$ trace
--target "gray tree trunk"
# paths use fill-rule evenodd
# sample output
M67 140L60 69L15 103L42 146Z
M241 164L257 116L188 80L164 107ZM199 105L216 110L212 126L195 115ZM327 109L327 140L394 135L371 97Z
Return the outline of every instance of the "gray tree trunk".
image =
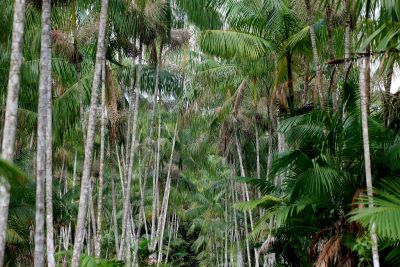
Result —
M320 100L319 98L319 100L322 110L324 107L324 98L322 84L322 75L320 63L317 46L317 40L315 31L313 25L313 12L311 6L310 0L304 0L305 2L307 13L307 21L309 28L311 40L312 49L314 61L314 63L316 67L316 89L314 95L314 101L315 105L318 102L316 98L318 92Z
M159 90L158 88L159 86L160 71L162 60L162 54L163 44L161 43L160 47L159 56L157 57L156 70L155 84L154 91L152 107L151 121L150 132L150 146L152 145L153 141L153 132L155 121L155 116L157 107Z
M45 197L46 165L46 133L47 123L49 79L51 79L49 64L51 61L51 38L50 34L51 28L51 0L45 0L42 2L41 43L40 66L38 110L37 149L37 158L36 196L35 229L35 241L34 264L35 267L40 267L45 266Z
M14 156L14 150L15 136L17 124L18 99L20 83L20 75L22 56L23 39L24 35L25 9L25 0L16 0L14 4L13 27L11 49L11 54L10 65L7 94L6 107L3 131L2 150L2 157L7 160L12 161ZM7 182L2 176L0 179L0 267L3 267L6 238L8 217L8 212L10 196L8 180Z
M85 221L88 204L88 199L93 151L93 146L95 131L95 115L97 104L98 89L100 84L102 65L105 59L105 39L107 15L108 4L108 0L101 0L101 6L99 28L96 57L95 70L93 80L92 92L87 129L87 136L85 148L85 153L81 183L81 189L80 194L79 207L76 230L72 261L71 262L71 267L78 267L79 265L81 252L83 244L83 238L85 225Z
M120 251L120 255L118 255L118 259L122 259L122 253L127 250L124 248L127 238L127 223L129 218L130 210L129 212L130 201L131 185L132 183L133 169L135 150L136 138L138 122L139 103L140 95L141 70L142 66L142 47L140 44L139 61L137 75L138 75L137 80L135 91L134 122L133 120L132 135L130 150L130 154L129 161L126 179L126 184L123 208L122 234L121 238Z
M173 160L175 146L178 126L178 122L176 122L174 133L170 158L168 169L167 178L162 202L160 215L157 232L157 239L159 243L157 266L161 264L162 259L162 255L163 239L166 219L168 207L170 190L171 182L171 171Z
M157 151L155 163L155 168L153 176L153 193L152 214L152 225L151 229L150 246L150 251L152 252L155 250L156 242L157 221L156 223L159 213L158 209L159 203L159 186L158 182L159 174L160 156L161 142L161 114L159 109L158 128Z
M97 231L95 245L95 253L96 257L100 257L101 251L101 230L102 218L103 198L104 176L104 161L105 139L105 115L106 111L105 102L105 74L106 76L105 67L105 62L102 69L102 77L101 100L101 131L100 136L101 140L100 149L99 177L99 183L97 207Z
M55 260L54 235L53 219L52 182L52 88L51 65L51 57L50 55L48 66L49 70L49 74L47 88L47 114L46 137L46 234L47 256L47 265L50 267L56 266ZM66 194L66 187L64 192ZM51 56L51 50L50 53Z
M359 61L359 67L360 75L359 79L360 89L361 114L362 128L362 132L364 152L365 170L367 190L368 198L369 208L373 208L373 191L371 169L370 153L369 140L368 121L367 98L367 90L371 90L368 86L367 79L367 72L370 69L366 66L369 61L365 58L361 58ZM378 246L378 241L376 233L376 228L375 223L373 223L371 229L372 252L373 258L373 267L380 267L379 259Z
M117 213L115 189L115 181L113 173L112 173L111 177L112 195L112 212L114 236L115 240L116 255L120 254L119 253L119 243L118 228ZM116 146L116 151L118 154L117 148Z

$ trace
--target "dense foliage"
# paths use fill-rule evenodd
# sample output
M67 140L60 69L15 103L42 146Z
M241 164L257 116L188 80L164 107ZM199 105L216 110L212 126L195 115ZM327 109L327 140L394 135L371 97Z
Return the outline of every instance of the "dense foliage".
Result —
M2 232L5 228L4 266L71 266L375 266L400 266L400 96L398 86L400 35L400 1L394 0L100 0L5 0L0 9L0 98L3 147L0 162L0 214L8 207L4 224L0 219L0 250ZM14 12L19 4L23 9L20 73L14 71L14 43L18 34ZM6 140L10 106L6 96L17 89L15 142L7 146ZM43 17L51 1L51 29ZM13 71L20 80L18 84L10 83ZM48 110L44 109L44 93L48 94ZM10 158L6 152L9 147L13 152ZM46 37L52 46L46 48Z

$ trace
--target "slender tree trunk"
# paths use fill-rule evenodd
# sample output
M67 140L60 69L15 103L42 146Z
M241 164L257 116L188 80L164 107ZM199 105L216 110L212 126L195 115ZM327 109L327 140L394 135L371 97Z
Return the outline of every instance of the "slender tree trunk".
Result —
M122 253L125 251L124 248L126 241L126 236L127 222L129 217L129 213L131 187L133 172L134 157L135 153L136 135L138 123L139 102L140 96L140 83L141 79L142 57L142 46L140 43L139 60L137 76L137 82L135 90L135 99L134 114L134 118L132 130L132 138L130 150L130 154L128 167L126 179L126 184L124 200L123 211L122 232L120 248L120 255L118 255L118 259L122 259Z
M268 132L268 148L267 167L267 179L269 179L269 174L271 169L273 157L273 135L275 127L275 111L273 98L271 95L270 100L270 102L268 108L269 121L270 121Z
M72 20L71 20L73 31L73 36L74 58L75 68L77 75L77 87L79 94L80 119L81 127L82 127L83 141L84 146L85 144L86 138L84 108L83 97L84 99L84 94L81 82L81 69L80 54L78 46L78 40L77 17L77 0L73 0L75 1L72 4Z
M117 161L119 173L120 182L121 186L121 190L123 197L125 196L124 183L124 175L123 173L124 165L121 163L119 154L117 144L116 146L116 151ZM122 155L123 155L122 151L121 154Z
M309 59L307 55L305 58L305 71L303 95L303 105L307 104L308 100L309 84Z
M99 30L97 45L95 71L93 79L92 93L89 114L86 144L85 147L85 153L81 183L81 190L80 194L79 207L76 230L74 247L71 267L78 267L79 265L81 252L83 244L83 238L88 198L93 151L93 146L95 131L95 116L97 104L98 88L100 84L102 65L105 59L105 41L106 25L108 4L108 0L102 0L101 3Z
M322 86L322 75L320 63L317 46L317 39L315 31L313 26L313 12L311 6L310 0L304 0L305 2L307 13L307 21L309 28L311 40L312 49L314 60L314 61L316 68L316 89L314 93L314 101L315 105L318 101L317 99L317 95L319 92L320 103L321 109L324 109L324 98Z
M94 251L95 253L95 248L96 236L97 232L96 217L94 209L93 193L95 184L94 181L94 177L92 178L93 182L90 183L89 196L89 213L91 225L92 232L91 233L91 246L89 246L91 252L91 256Z
M293 113L294 111L294 100L295 102L294 96L293 79L292 60L292 56L290 52L289 52L287 53L286 54L287 66L288 84L288 90L289 92L288 101L287 101L289 106L290 112Z
M351 25L353 12L354 10L355 0L345 0L346 12L345 27L345 33L344 50L346 62L350 60L350 56L351 38Z
M256 124L255 128L256 142L256 167L257 177L259 180L261 176L260 169L260 159L259 138L258 127Z
M225 193L224 208L224 214L225 230L224 237L225 235L224 246L224 267L228 267L229 262L228 261L228 241L229 237L228 224L228 202L229 196L227 192Z
M130 85L128 93L129 104L128 113L127 125L126 142L126 149L125 162L128 163L129 161L130 144L132 135L131 133L132 127L132 115L134 112L134 100L135 100L134 96L135 78L134 80L135 70L135 61L133 58L132 63L131 78ZM127 175L128 171L128 165L125 165L125 176ZM141 64L140 61L139 64ZM123 154L120 155L123 156Z
M371 170L370 153L369 140L368 121L367 98L367 92L370 88L368 87L367 78L367 74L366 72L370 70L367 66L369 61L365 58L360 59L360 79L359 77L360 89L361 112L362 130L364 152L365 170L368 198L369 208L373 208L373 191ZM378 248L378 241L376 233L376 226L373 222L371 229L372 252L373 256L373 267L380 267L379 259Z
M157 146L157 150L154 175L153 189L152 222L151 235L150 246L150 250L152 253L155 249L156 245L156 231L157 223L156 221L159 213L158 209L159 203L158 205L159 199L159 185L158 181L159 175L160 155L161 145L161 112L159 108L158 121L158 129Z
M16 0L14 4L13 27L11 49L11 55L6 104L6 108L3 131L2 148L2 157L7 160L12 161L14 156L14 150L15 136L17 124L18 99L20 83L20 73L22 58L22 52L24 32L25 12L25 0ZM8 212L10 196L8 180L7 182L2 176L0 179L0 267L3 267L6 238L8 217Z
M102 77L101 100L101 130L100 137L101 141L100 148L100 152L99 175L99 183L97 207L97 232L95 246L95 253L96 257L100 257L101 251L101 230L102 218L103 198L104 176L104 161L105 139L105 112L106 114L105 105L105 78L106 80L105 73L106 75L105 68L105 62L102 71Z
M174 214L171 219L170 224L169 230L168 233L168 239L167 250L165 260L165 264L167 264L170 250L170 246L173 233L174 229L174 220L176 220L176 211L174 211Z
M371 70L370 72L371 64L371 59L370 55L371 49L369 45L367 48L367 52L368 56L366 57L365 68L365 72L366 92L365 90L366 96L366 101L367 113L369 116L370 112L370 106L371 98L370 94L371 86L371 74L370 76Z
M138 263L137 262L138 249L142 219L142 209L144 209L144 191L146 186L145 183L146 178L143 178L143 183L142 180L142 175L141 158L141 154L139 150L138 157L138 162L139 176L138 174L139 181L139 185L140 201L137 228L137 232L136 237L134 241L134 247L133 262L133 266L136 267ZM147 170L145 170L145 177L147 174Z
M175 146L178 127L178 122L177 120L175 127L174 133L170 158L168 169L167 178L164 193L163 198L160 215L158 226L157 235L157 239L159 243L159 250L158 255L157 266L159 266L161 262L162 258L163 238L166 219L168 207L170 191L171 181L171 172L173 160Z
M237 267L242 267L243 265L243 257L241 249L240 240L240 234L238 226L236 209L234 208L233 207L234 226L234 236L236 241L237 259ZM235 187L236 186L232 185L232 191L233 203L237 202L236 201L236 192Z
M51 27L51 0L44 0L42 3L42 18L41 45L40 66L39 89L38 119L37 150L37 167L36 190L36 201L35 224L35 242L34 265L36 267L40 267L45 266L45 248L44 244L45 234L45 192L46 170L46 141L48 102L48 93L51 76L49 63L51 63L51 39L50 35Z
M115 245L116 251L116 255L120 254L119 253L119 244L118 229L117 212L116 203L115 188L115 184L114 177L112 174L111 178L112 194L112 212L114 231Z
M390 95L392 82L393 74L393 70L394 66L395 65L391 64L386 74L385 73L384 86L384 92L383 96L384 108L384 122L387 127L389 124L389 116L390 106L389 108L390 102Z
M160 47L159 56L157 57L156 68L156 72L155 83L153 99L152 108L151 120L150 133L150 146L152 145L153 141L153 131L155 123L155 116L157 107L159 90L158 88L159 86L160 71L162 60L162 54L163 44L161 43Z
M335 60L334 43L334 25L332 21L333 11L332 5L335 3L328 2L327 6L326 7L326 20L328 36L328 47L329 57L330 61L331 61ZM329 92L331 95L333 108L336 112L338 109L337 94L337 90L336 86L339 73L338 67L337 66L333 66L332 71L331 81L330 83Z
M53 267L56 265L55 260L54 238L53 215L53 206L52 195L53 191L52 186L52 88L51 65L51 57L50 55L48 66L49 70L49 75L47 83L47 114L46 137L46 226L47 236L46 240L47 248L47 263L49 267ZM51 56L51 50L50 53Z

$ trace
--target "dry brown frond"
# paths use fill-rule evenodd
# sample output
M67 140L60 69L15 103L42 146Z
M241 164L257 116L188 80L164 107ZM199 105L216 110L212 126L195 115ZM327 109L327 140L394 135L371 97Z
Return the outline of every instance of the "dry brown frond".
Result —
M338 257L341 247L340 239L336 236L333 237L325 242L321 251L315 264L315 266L320 267L329 267L331 263L334 263Z
M262 245L259 252L261 253L259 254L266 254L271 247L272 247L276 240L274 236L270 235L269 235Z
M61 31L57 30L53 30L52 32L51 30L51 36L53 44L53 48L56 54L58 54L62 55L72 64L83 61L82 60L82 56L81 54L75 55L73 44L68 41L67 34Z
M235 101L232 114L233 114L234 117L237 117L239 109L243 99L245 90L247 87L247 83L244 79L240 85L237 90L236 95Z
M79 29L77 38L79 43L80 44L84 44L88 43L92 38L94 41L97 35L99 22L99 18L98 16L94 18L90 21L91 22L86 23L81 27Z
M183 46L188 44L191 36L190 32L186 29L174 29L172 30L171 31L171 38L169 46L171 50L183 48Z

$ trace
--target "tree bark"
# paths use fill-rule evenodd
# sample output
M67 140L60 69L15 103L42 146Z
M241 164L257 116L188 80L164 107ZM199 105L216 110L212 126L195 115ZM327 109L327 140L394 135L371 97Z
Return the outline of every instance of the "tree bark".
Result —
M102 0L101 3L99 30L97 45L95 69L93 80L92 92L89 115L86 144L85 147L85 153L81 183L81 189L80 194L79 207L76 230L72 261L71 263L71 267L78 267L79 265L81 252L83 244L83 238L86 214L88 203L88 198L93 151L93 146L95 131L95 116L97 103L98 89L100 84L102 65L105 59L105 41L106 25L108 4L108 0Z
M344 50L346 62L350 60L350 56L351 38L351 30L352 18L355 6L355 0L345 0L346 15L345 24L345 33Z
M373 191L371 169L370 152L369 141L368 120L367 97L367 90L369 90L367 79L367 73L366 73L369 69L367 65L369 61L365 58L361 58L359 61L360 75L359 79L360 87L361 116L362 126L362 132L364 153L365 169L366 180L368 199L369 208L374 208L373 199ZM373 267L380 267L379 259L378 248L378 241L376 233L376 228L375 223L373 223L371 229L372 252L373 258Z
M117 211L116 203L115 188L115 182L114 177L115 176L111 175L112 197L112 212L114 231L115 245L116 251L116 255L119 255L119 243L118 230ZM112 169L113 171L113 168Z
M384 84L384 92L383 96L384 110L384 115L383 117L385 125L388 126L389 124L389 118L390 106L389 108L390 102L390 96L392 81L393 76L393 72L394 64L392 63L389 67L389 68L386 74L385 73Z
M11 54L9 74L7 94L6 107L3 131L2 148L2 157L8 161L12 161L14 156L14 150L15 136L17 124L18 99L20 83L20 74L22 58L22 52L24 32L25 12L25 0L16 0L14 4L13 24L13 28L11 46ZM3 267L6 238L8 217L8 211L10 198L9 185L5 178L1 176L0 181L0 267Z
M156 220L158 219L159 211L158 206L159 208L159 182L158 184L159 176L160 157L161 147L161 113L159 108L158 117L158 127L157 148L157 152L156 156L155 169L153 186L153 190L152 221L151 235L150 246L150 250L152 253L155 249L156 245L156 230L157 224Z
M171 172L173 160L175 146L178 127L178 122L177 120L175 127L174 133L170 158L168 169L167 178L164 192L159 221L158 226L157 235L157 239L159 243L159 248L158 255L157 266L159 266L162 260L162 253L163 241L164 231L167 213L169 200L171 181Z
M156 66L156 72L155 83L153 99L152 108L151 120L150 133L149 138L150 136L150 146L152 145L153 141L153 132L155 121L155 116L157 107L159 90L158 88L159 86L160 71L162 60L162 53L163 45L161 42L160 48L159 55L157 59Z
M122 254L125 250L124 248L126 241L126 235L127 223L129 216L129 208L131 188L133 172L134 157L135 153L136 135L138 123L139 102L140 96L140 83L141 79L142 57L142 45L140 45L139 60L137 75L137 81L135 91L134 119L133 123L132 132L129 161L126 179L125 184L126 182L123 210L122 233L121 239L120 250L120 255L118 255L118 259L122 259Z
M293 79L292 60L292 56L290 52L287 52L286 54L287 66L288 84L288 89L289 95L287 99L288 99L288 103L290 111L292 114L294 111L294 100L295 102L293 83Z
M35 229L35 241L34 264L35 267L41 267L45 265L45 247L44 243L45 237L45 192L46 170L46 141L48 102L49 79L51 78L49 63L51 62L51 38L50 34L51 30L51 0L43 0L42 4L41 33L41 43L40 66L39 89L38 109L37 150L36 156L37 162L36 194Z
M47 114L46 137L46 228L47 260L48 267L52 267L56 266L55 259L54 236L53 217L52 184L52 93L51 60L51 49L50 54L48 66L49 70L49 74L47 84ZM66 187L64 192L66 194Z
M332 61L335 59L334 44L334 26L332 21L333 11L332 5L335 4L330 2L329 2L326 7L326 20L328 36L328 44L329 60ZM338 109L337 94L337 90L336 86L339 73L338 66L333 66L332 69L331 81L330 83L329 92L331 95L333 108L336 112Z
M319 100L321 108L322 109L324 109L324 98L322 86L322 74L321 70L319 57L318 53L317 42L316 34L313 25L313 12L311 6L310 0L304 0L305 2L307 13L307 21L309 28L311 40L312 49L314 61L314 63L316 67L316 88L314 94L314 101L315 105L318 101L317 98L317 94L319 94Z
M102 69L102 76L101 99L101 129L100 138L101 142L100 147L100 152L99 175L99 183L97 207L97 230L95 246L95 253L96 257L100 257L101 251L101 230L102 218L103 198L104 176L104 161L105 139L105 115L106 111L105 102L105 81L106 77L105 66L105 62Z
M309 59L307 55L305 58L305 71L303 95L303 105L307 104L308 100L309 84Z
M81 68L80 55L78 45L78 39L77 18L77 0L73 0L75 1L72 4L72 17L71 21L73 30L73 36L74 58L75 68L77 75L77 88L79 95L80 118L80 121L82 129L83 139L83 144L85 144L86 136L85 126L84 105L83 101L84 95L82 90L81 77Z

